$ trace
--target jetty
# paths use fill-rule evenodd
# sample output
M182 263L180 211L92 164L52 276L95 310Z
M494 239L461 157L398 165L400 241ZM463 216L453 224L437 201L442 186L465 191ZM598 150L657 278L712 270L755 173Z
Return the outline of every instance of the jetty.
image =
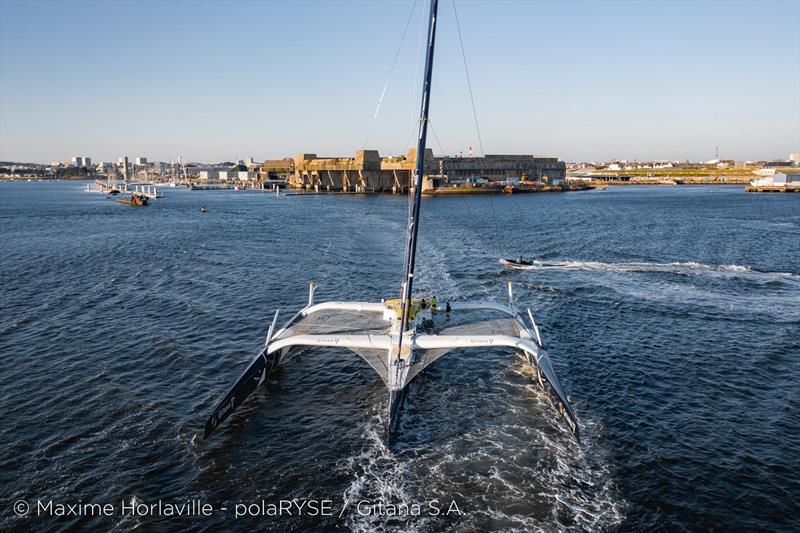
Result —
M577 191L589 190L598 188L593 184L575 183L555 185L550 185L541 183L526 185L491 182L484 184L477 185L469 183L462 183L456 182L449 186L441 184L437 186L422 190L422 194L426 196L447 196L470 195L493 194L520 194Z
M745 187L745 192L767 193L771 192L790 193L795 192L800 194L800 186L796 186L792 187L784 185L769 185L763 186L749 185Z
M95 180L94 184L87 184L84 192L113 195L124 194L129 194L136 195L151 200L164 198L163 193L159 191L155 184L140 183L138 184L130 184L126 182L119 183L112 181Z
M87 184L86 188L84 192L115 195L116 194L127 193L127 184L123 183L119 184L113 181L109 181L95 180L94 184Z
M128 191L143 197L150 199L159 199L163 198L163 193L159 192L157 188L154 184L146 185L148 184L142 184L138 185L134 185L134 187L132 190L128 189Z

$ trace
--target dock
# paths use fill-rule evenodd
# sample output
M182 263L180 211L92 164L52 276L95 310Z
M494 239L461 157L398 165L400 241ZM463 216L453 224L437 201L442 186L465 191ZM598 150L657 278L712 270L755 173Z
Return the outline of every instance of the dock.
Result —
M126 190L126 192L131 192L150 199L160 199L164 197L162 192L161 194L155 185L136 185L133 190Z
M778 185L748 185L744 188L746 192L764 193L800 193L800 186Z
M136 194L151 199L158 199L163 198L163 193L159 192L157 188L154 184L139 184L130 188L128 183L118 183L111 181L106 181L96 180L94 184L88 184L84 192L115 195L120 194Z
M103 194L119 194L128 192L125 184L118 184L112 181L106 181L96 180L94 184L88 184L84 192Z

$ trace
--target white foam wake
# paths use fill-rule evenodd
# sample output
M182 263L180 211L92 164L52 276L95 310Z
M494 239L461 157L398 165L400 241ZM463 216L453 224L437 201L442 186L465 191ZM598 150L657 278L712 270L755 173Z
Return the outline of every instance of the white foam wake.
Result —
M647 262L626 262L610 263L591 261L565 261L561 262L547 261L534 261L533 265L514 265L513 269L528 270L599 270L615 272L667 272L689 274L718 274L722 273L737 274L760 275L793 278L800 278L798 274L786 272L767 272L754 269L748 265L741 265L729 264L715 265L696 262L671 262L667 263Z

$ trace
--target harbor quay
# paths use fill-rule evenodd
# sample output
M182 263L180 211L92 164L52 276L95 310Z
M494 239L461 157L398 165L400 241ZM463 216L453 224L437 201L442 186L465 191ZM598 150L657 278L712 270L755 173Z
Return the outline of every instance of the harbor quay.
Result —
M364 194L388 192L406 195L411 189L416 161L416 149L412 148L403 155L382 157L378 150L358 150L351 156L325 156L304 152L295 156L257 162L251 157L231 162L211 163L185 162L179 157L178 162L153 162L144 157L129 158L122 155L117 163L93 163L90 157L75 156L68 162L55 161L49 165L30 163L0 162L0 180L29 179L94 179L97 192L107 189L129 192L129 186L183 185L196 190L243 189L269 191L288 188L304 194ZM479 157L459 155L434 156L432 149L426 149L422 193L426 195L449 195L567 191L639 185L744 185L749 192L797 192L800 188L800 154L791 154L787 160L755 161L714 160L698 163L659 160L651 162L621 161L598 163L566 163L557 157L513 154L489 154Z

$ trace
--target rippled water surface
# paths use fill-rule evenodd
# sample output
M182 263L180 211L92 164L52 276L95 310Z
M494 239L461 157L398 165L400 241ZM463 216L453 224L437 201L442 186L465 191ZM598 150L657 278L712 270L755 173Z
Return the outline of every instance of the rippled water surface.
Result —
M254 528L273 530L436 531L505 530L798 529L800 501L800 199L791 195L750 195L738 187L637 187L579 193L424 199L417 289L445 300L503 297L505 279L514 281L516 301L535 310L553 361L580 420L584 440L576 444L518 356L501 350L451 352L412 382L397 441L389 448L382 439L387 393L374 372L355 355L325 348L293 359L207 441L201 440L205 417L238 377L260 345L275 308L287 317L305 303L308 280L318 281L317 299L375 300L399 293L406 199L390 195L278 197L261 193L166 190L166 198L139 210L82 191L83 183L0 183L0 368L2 529L65 529L78 525L126 530ZM15 518L11 502L41 499L65 503L178 502L194 498L219 506L297 498L334 499L334 517L235 518L221 510L209 518L123 517ZM342 503L363 501L397 503L457 502L461 516L364 516ZM537 258L531 269L508 272L497 262L502 254Z

